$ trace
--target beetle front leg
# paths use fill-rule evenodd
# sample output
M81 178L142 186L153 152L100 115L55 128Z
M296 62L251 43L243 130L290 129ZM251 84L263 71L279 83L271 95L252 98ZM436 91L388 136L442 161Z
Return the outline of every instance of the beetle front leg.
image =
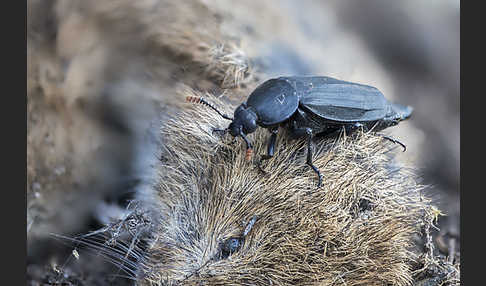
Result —
M269 131L272 133L268 144L267 153L266 155L262 155L258 164L258 168L264 173L267 173L261 168L261 164L263 160L266 160L271 158L274 154L275 145L278 132L278 127L271 130Z
M276 140L278 132L278 127L276 128L271 130L272 135L271 136L268 145L267 151L267 155L263 155L261 160L265 160L270 158L273 157Z
M313 165L312 156L312 144L313 132L311 128L305 127L297 127L294 120L292 123L291 133L292 132L294 136L299 137L304 137L304 135L307 139L307 158L306 162L314 171L318 176L318 188L321 186L322 180L321 174L319 170L316 166Z

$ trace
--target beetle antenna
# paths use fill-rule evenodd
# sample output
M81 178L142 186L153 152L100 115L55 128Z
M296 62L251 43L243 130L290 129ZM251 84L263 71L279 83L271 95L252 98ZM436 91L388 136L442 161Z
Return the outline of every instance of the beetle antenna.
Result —
M218 132L222 134L223 135L227 133L228 132L228 128L224 129L212 128L212 134L215 134L213 133Z
M215 106L208 102L202 97L192 96L187 96L186 99L187 102L198 103L203 104L209 107L218 113L219 115L228 120L232 120L234 119L224 114L218 110Z
M253 152L252 147L252 145L248 138L246 137L244 133L240 130L240 135L244 140L247 146L246 155L245 157L248 162L251 158Z

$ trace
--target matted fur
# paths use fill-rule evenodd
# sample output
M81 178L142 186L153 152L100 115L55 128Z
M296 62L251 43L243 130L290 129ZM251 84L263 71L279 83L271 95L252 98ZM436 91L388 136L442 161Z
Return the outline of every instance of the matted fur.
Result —
M249 136L254 145L254 156L251 162L245 161L245 144L239 139L235 140L229 135L212 134L212 128L226 128L229 122L205 106L198 105L177 115L161 129L165 141L158 184L154 194L143 198L154 205L156 230L141 271L141 277L147 285L408 285L412 284L411 259L412 235L420 231L429 202L421 193L423 186L417 183L414 173L393 161L393 144L369 133L361 133L354 137L325 138L315 139L314 163L323 173L323 186L317 190L317 175L305 164L306 152L305 140L290 140L281 127L277 142L275 156L262 164L267 174L260 172L256 165L259 156L265 153L269 132L261 128ZM246 225L254 215L257 219L244 244L238 252L225 259L214 259L222 241L233 236L241 236ZM230 115L236 106L225 105L214 97L209 97L224 112ZM360 209L360 201L369 201L369 209ZM187 90L185 95L195 95Z

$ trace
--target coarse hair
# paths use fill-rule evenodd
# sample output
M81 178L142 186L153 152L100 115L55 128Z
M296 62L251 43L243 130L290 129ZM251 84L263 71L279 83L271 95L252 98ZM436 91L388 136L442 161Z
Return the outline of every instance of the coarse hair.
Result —
M145 205L152 204L156 227L143 264L140 277L149 285L412 285L413 238L425 223L424 218L430 207L430 202L422 193L423 187L412 169L401 165L393 159L395 145L372 133L358 132L353 135L341 133L338 137L316 138L313 160L323 175L323 186L317 189L317 176L305 162L306 148L305 140L290 139L284 127L280 130L274 156L262 164L263 171L256 166L260 157L266 150L269 133L262 127L249 137L253 141L255 154L251 161L245 160L243 141L213 132L213 128L225 129L229 123L207 107L198 105L178 113L161 128L164 143L157 186L154 193L144 195ZM230 237L241 237L246 226L254 216L256 221L246 237L240 250L225 258L220 255L222 243ZM225 113L229 113L236 107L208 94L204 94ZM186 89L181 96L202 96L193 90Z

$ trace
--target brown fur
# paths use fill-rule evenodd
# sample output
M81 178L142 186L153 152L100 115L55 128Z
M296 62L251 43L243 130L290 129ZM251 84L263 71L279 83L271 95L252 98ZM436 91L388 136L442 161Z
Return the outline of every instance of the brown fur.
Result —
M142 270L145 284L175 285L180 282L185 285L335 285L410 285L412 281L411 264L412 235L420 230L423 215L428 206L428 200L421 195L422 186L416 182L415 177L409 169L394 165L388 150L394 146L371 134L360 134L355 138L345 136L338 139L317 139L314 163L323 173L323 187L316 189L316 175L305 163L305 140L290 140L282 128L278 137L276 155L264 165L268 175L263 175L256 167L256 161L266 149L268 131L260 129L250 137L254 144L255 157L251 163L244 159L244 143L233 141L230 134L223 138L211 134L211 128L225 128L229 122L201 105L177 116L162 127L162 134L166 139L156 192L150 196L146 194L143 199L154 204L155 221L158 225ZM229 237L240 235L253 215L258 218L241 250L227 259L211 260L217 253L220 243ZM360 198L371 201L372 210L359 211ZM229 114L234 107L217 101L219 107Z

